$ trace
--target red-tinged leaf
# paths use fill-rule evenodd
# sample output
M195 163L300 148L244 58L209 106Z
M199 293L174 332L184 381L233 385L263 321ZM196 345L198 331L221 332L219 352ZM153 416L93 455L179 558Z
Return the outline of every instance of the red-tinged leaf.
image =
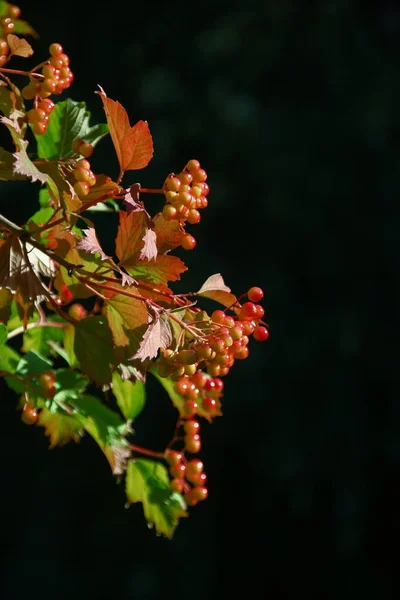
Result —
M165 285L161 283L157 284L157 287L153 284L146 286L139 283L140 289L140 294L146 298L154 300L158 304L164 307L176 306L175 296L172 290Z
M112 258L105 254L97 238L95 229L91 227L82 230L86 237L82 239L77 243L77 248L93 254L99 253L102 260L106 260Z
M46 408L43 408L40 412L37 424L45 428L45 435L50 438L50 448L53 448L58 445L63 445L72 440L76 442L79 442L83 434L83 428L81 423L72 416L70 416L65 413L57 412L53 413Z
M128 461L126 477L126 494L129 503L141 502L143 506L143 512L149 526L154 526L157 533L171 539L178 524L180 518L187 517L186 507L180 494L174 493L171 490L169 477L167 469L162 463L146 459L132 459Z
M125 190L111 179L111 178L103 174L98 174L100 175L96 175L96 181L95 185L91 187L88 194L82 198L82 203L84 207L92 206L106 199L115 197L116 195L123 194Z
M129 263L136 262L135 257L137 258L143 245L143 238L146 232L148 219L144 211L133 212L119 211L119 225L116 240L116 254L120 262L120 266Z
M188 269L179 257L167 255L158 255L157 258L147 262L144 261L136 262L133 267L125 266L126 270L134 277L140 281L155 284L165 284L169 281L176 281L180 279L180 275Z
M125 207L128 213L130 212L144 210L143 204L140 200L140 187L141 187L139 183L135 183L130 186L129 190L127 190L124 199Z
M20 111L18 114L24 113L25 109L24 102L20 90L14 84L10 83L11 89L7 86L0 83L0 112L2 113L7 117L15 111Z
M108 299L104 303L102 312L106 317L112 333L114 344L118 347L129 347L131 353L137 351L144 334L148 326L149 316L147 307L144 301L122 294L118 294L113 297Z
M200 296L209 298L218 302L227 307L231 306L237 302L237 298L232 294L230 288L226 286L222 277L221 274L217 273L209 277L204 283L196 294Z
M143 361L147 358L152 359L156 357L160 348L165 349L170 346L172 339L172 331L168 319L164 314L159 317L155 318L153 322L149 326L146 331L141 342L139 349L131 359L139 359Z
M113 352L113 341L111 332L106 320L100 316L84 318L75 324L74 350L83 372L89 376L93 381L100 385L110 383L112 377L111 366L114 357Z
M100 88L99 94L102 100L110 133L116 152L120 167L120 179L126 170L142 169L148 164L152 157L154 152L152 138L147 123L143 121L139 121L135 126L131 127L128 116L126 111L120 103L107 97L104 91Z
M162 214L160 213L154 217L154 228L157 238L157 245L159 254L164 254L180 246L182 239L185 234L185 232L177 220L169 221L165 220Z
M147 166L153 156L154 151L152 138L147 121L140 120L131 128L131 132L122 141L125 147L126 157L130 156L130 160L123 170L135 170L142 169Z
M6 288L14 293L20 291L24 299L30 304L30 300L38 299L43 300L47 298L43 294L43 288L31 265L25 258L21 244L18 238L10 235L8 239L0 241L0 288Z
M24 39L17 36L13 34L9 34L7 37L7 42L13 55L23 57L28 57L33 54L33 50L29 43Z
M158 252L156 243L157 239L156 233L152 229L148 228L146 232L142 239L144 243L144 245L140 253L140 260L145 260L149 261L156 258Z
M15 158L12 153L7 151L0 147L0 181L15 180L21 180L26 179L26 176L21 174L15 173L14 166L15 162Z
M15 161L13 167L15 173L19 174L24 175L32 180L32 182L39 181L43 184L48 179L48 175L38 170L34 163L30 159L27 154L26 149L28 142L25 140L21 140L21 150L13 154Z

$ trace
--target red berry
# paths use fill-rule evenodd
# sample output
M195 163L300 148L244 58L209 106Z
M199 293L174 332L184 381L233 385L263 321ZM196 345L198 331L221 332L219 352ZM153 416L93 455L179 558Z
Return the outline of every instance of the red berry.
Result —
M48 99L41 99L36 107L42 110L48 115L54 110L55 106L54 102L52 100Z
M191 489L191 496L199 501L205 500L207 498L208 494L208 489L204 486L197 486Z
M264 309L260 304L256 304L256 314L255 318L258 319L262 319L262 318L264 315Z
M267 328L263 326L256 326L254 330L253 336L255 340L260 341L265 341L269 336L269 332Z
M197 414L198 404L193 400L187 400L183 405L181 411L181 416L184 418L192 418Z
M217 402L213 397L207 396L203 398L202 405L204 410L208 412L214 412L217 408Z
M49 47L49 52L51 56L58 56L62 54L63 53L63 49L61 45L58 43L52 43Z
M183 490L185 485L185 481L182 479L178 478L174 478L171 482L171 490L174 492L182 493Z
M183 478L185 474L186 470L186 466L183 462L173 465L170 466L170 473L172 477L177 478Z
M179 452L175 450L168 449L165 453L165 459L170 466L176 465L180 463L183 459L183 455Z
M197 362L198 358L196 351L191 349L185 349L183 350L182 350L178 353L177 358L178 362L183 365L193 365Z
M194 172L198 169L200 168L200 163L199 161L195 159L190 159L192 160L189 160L185 167L191 174L193 177Z
M79 150L79 154L86 158L90 157L93 154L94 150L94 146L88 143L84 143L80 146Z
M75 320L79 321L87 316L87 312L85 308L82 304L78 303L74 303L69 307L68 312L69 316Z
M242 306L240 310L239 317L240 320L244 321L248 320L252 320L256 317L257 309L255 304L251 302L245 302Z
M187 421L186 421L183 426L184 430L186 434L198 434L200 430L200 423L197 421L192 419Z
M186 469L186 477L194 475L197 475L203 472L204 468L203 462L201 460L197 459L192 459L187 462Z
M190 476L186 476L187 480L191 483L196 486L201 486L205 484L207 480L207 476L206 473L202 472L201 473L193 474L189 477Z
M73 294L67 285L65 283L61 285L59 292L59 296L61 300L62 303L68 303L74 298Z
M194 237L189 234L185 234L182 239L181 243L182 247L186 250L191 250L195 247L196 243L196 241Z
M196 434L191 435L187 434L184 437L184 442L186 450L191 453L196 453L200 451L201 447L201 440L200 435Z
M264 294L263 290L259 287L252 287L248 290L247 295L248 298L251 302L256 303L258 302L263 298Z
M30 425L35 424L38 418L38 414L37 410L33 407L27 406L25 406L22 411L21 414L21 419L25 424Z
M77 181L74 185L73 187L75 191L78 196L86 196L89 192L89 184L83 181Z

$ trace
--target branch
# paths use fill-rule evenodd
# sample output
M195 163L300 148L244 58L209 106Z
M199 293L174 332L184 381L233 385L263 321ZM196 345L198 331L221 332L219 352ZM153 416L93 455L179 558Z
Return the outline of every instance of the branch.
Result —
M64 328L68 326L68 323L52 322L43 322L37 321L39 322L28 323L26 327L21 326L11 331L7 336L7 340L11 339L23 333L28 330L38 327L45 327Z

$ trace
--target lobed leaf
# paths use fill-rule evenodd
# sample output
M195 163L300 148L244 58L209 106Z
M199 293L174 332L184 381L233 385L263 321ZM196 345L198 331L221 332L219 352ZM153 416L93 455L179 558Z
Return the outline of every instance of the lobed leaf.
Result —
M130 459L128 463L126 477L126 494L129 503L142 502L144 515L149 525L154 525L157 533L171 539L178 524L180 518L187 517L186 507L181 495L171 491L168 472L165 466L159 462L146 459Z
M210 298L208 299L214 300L220 303L226 307L229 307L233 305L237 302L237 298L231 292L230 288L225 285L223 278L219 272L209 277L204 283L201 287L196 294L200 296Z
M139 253L143 245L143 238L146 234L148 219L145 211L126 212L121 210L119 213L119 224L116 239L116 254L120 262L118 263L122 266L135 263L139 257Z
M95 92L100 95L105 112L110 133L120 166L120 179L121 181L124 171L131 170L141 169L147 166L154 153L152 137L147 122L143 121L138 121L132 128L126 111L120 103L107 97L104 91L100 88L101 92Z
M9 34L7 37L7 42L9 46L11 53L16 56L24 57L28 57L33 54L33 50L29 43L24 39L17 36L13 34Z
M180 279L180 275L187 270L187 268L183 261L176 256L159 254L157 258L150 261L137 261L133 266L125 265L126 271L136 279L152 284L165 284L169 281L176 281Z
M52 412L45 407L40 411L37 423L36 424L45 428L45 435L50 438L50 448L53 448L58 445L63 445L72 440L72 441L79 442L83 434L83 427L80 421L64 412Z

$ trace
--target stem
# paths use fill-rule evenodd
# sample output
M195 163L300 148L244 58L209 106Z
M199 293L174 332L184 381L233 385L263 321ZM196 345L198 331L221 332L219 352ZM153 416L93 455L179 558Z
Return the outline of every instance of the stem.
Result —
M50 322L34 322L32 323L28 323L26 327L21 326L11 331L7 336L7 340L11 339L21 334L25 333L25 331L38 327L46 327L63 328L67 327L68 323Z
M148 449L129 443L129 446L132 451L148 456L156 458L165 459L164 452L159 452Z
M3 72L13 74L21 75L29 77L35 76L41 79L45 78L44 77L43 75L35 73L33 73L29 71L25 71L14 69L12 69L1 67L0 72Z
M162 189L160 188L143 188L141 187L139 191L141 193L158 194L162 194L164 193Z

